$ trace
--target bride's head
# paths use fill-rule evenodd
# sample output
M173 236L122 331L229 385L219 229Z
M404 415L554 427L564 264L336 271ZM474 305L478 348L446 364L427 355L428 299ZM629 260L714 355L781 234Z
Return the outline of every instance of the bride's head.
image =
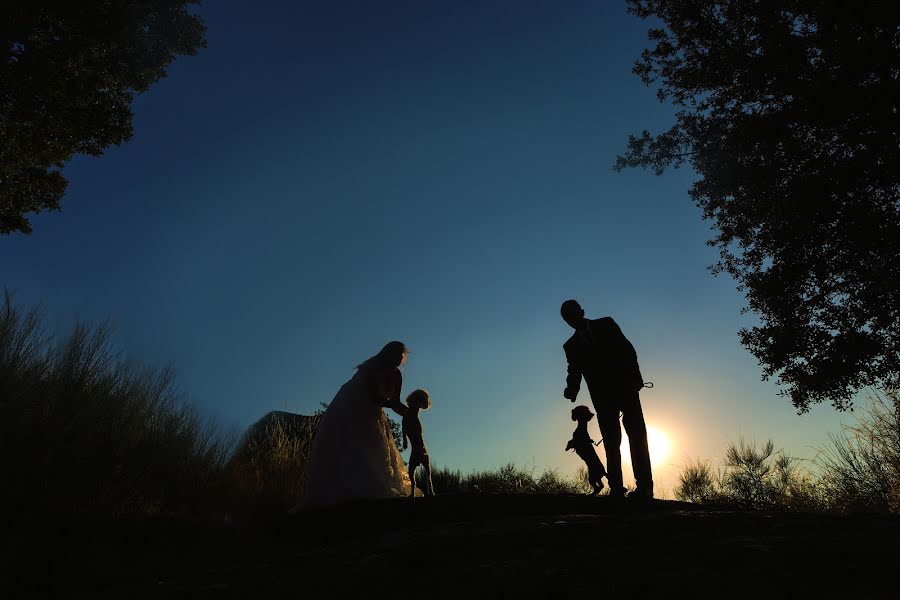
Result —
M379 353L360 364L357 368L372 367L379 369L393 369L398 367L405 362L408 352L408 350L404 343L397 341L391 341L383 347Z

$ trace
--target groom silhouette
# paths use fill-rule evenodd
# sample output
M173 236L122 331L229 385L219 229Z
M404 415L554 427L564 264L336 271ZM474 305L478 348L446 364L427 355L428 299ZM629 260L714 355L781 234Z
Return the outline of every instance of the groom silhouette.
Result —
M638 393L644 384L634 348L611 317L589 320L576 300L568 300L561 305L561 317L576 331L564 345L568 365L567 385L563 397L575 402L583 376L587 384L603 438L606 455L610 496L621 498L624 494L620 447L622 434L619 419L620 411L625 430L628 435L636 488L628 497L647 501L653 497L653 484L646 428Z

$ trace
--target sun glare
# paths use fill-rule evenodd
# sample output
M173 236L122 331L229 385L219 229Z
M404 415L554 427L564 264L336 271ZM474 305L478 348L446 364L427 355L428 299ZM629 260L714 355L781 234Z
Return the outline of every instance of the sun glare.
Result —
M652 464L659 464L667 459L671 451L671 443L667 434L661 430L652 426L647 427L648 442L651 461Z

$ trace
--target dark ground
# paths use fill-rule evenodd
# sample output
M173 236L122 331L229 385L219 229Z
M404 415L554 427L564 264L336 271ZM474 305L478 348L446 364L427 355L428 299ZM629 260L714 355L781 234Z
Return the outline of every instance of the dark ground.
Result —
M707 597L726 598L791 597L900 598L900 517L862 515L841 517L794 513L747 512L665 501L642 507L612 503L606 498L524 495L446 495L431 499L387 500L262 523L227 524L170 520L116 521L57 519L11 522L2 543L3 569L0 591L6 599L42 596L65 598L304 598L328 597L517 598Z

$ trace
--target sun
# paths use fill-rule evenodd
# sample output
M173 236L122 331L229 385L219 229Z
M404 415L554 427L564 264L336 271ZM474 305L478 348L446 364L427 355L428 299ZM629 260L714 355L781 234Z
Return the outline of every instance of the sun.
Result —
M653 426L647 426L647 432L648 442L651 464L659 464L665 461L668 457L671 451L671 442L667 434L661 430Z

